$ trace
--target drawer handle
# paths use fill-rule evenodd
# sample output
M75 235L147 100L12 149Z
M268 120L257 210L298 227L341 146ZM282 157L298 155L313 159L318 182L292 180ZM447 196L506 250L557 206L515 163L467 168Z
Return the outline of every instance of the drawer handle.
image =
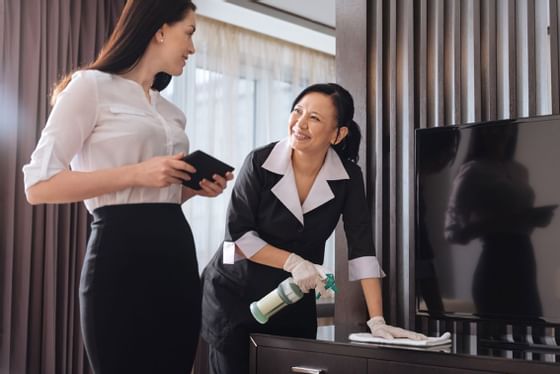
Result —
M313 374L327 374L327 371L323 369L319 369L306 367L294 366L296 367L291 367L291 372L294 373Z

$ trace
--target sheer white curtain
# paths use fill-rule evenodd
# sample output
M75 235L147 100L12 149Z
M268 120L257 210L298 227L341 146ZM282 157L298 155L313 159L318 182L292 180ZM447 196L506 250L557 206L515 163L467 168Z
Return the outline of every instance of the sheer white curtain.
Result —
M187 133L191 142L191 151L201 149L231 164L239 170L246 155L254 148L285 137L287 133L287 122L292 101L305 86L313 83L335 81L334 57L302 47L207 18L198 17L195 38L196 53L188 60L186 71L181 77L175 78L163 93L187 113ZM226 213L233 182L222 196L214 199L196 198L184 204L183 209L192 227L201 271L213 255L223 239ZM332 247L325 263L332 263Z

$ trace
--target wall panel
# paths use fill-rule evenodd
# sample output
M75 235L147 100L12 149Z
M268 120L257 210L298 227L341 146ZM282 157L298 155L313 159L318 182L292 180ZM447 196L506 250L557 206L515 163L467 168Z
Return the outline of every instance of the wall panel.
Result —
M389 277L384 280L385 311L389 321L409 325L413 320L413 273L410 265L413 256L414 178L413 172L414 128L449 126L470 122L559 113L559 57L560 53L559 20L560 0L397 0L351 0L337 3L337 78L341 83L354 82L349 88L359 103L366 102L365 108L357 106L367 120L361 122L367 151L361 166L367 170L366 184L371 206L377 252ZM362 71L348 55L359 51L365 55L366 65ZM337 305L335 314L343 313L350 305ZM337 268L348 266L338 261ZM356 293L354 303L362 296ZM358 35L361 29L367 35Z

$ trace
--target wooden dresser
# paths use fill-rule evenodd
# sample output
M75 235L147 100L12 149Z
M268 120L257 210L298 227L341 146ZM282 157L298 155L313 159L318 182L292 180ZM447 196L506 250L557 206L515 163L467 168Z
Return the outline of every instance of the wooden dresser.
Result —
M391 374L403 373L426 374L471 374L498 373L525 374L560 374L560 350L551 349L526 355L520 354L505 354L501 357L492 356L497 350L480 349L475 351L487 353L468 353L462 352L461 344L453 344L440 351L374 345L348 342L347 334L338 333L333 341L301 339L258 334L251 335L250 374L310 373L317 374L372 374L376 373ZM514 352L513 347L503 352Z

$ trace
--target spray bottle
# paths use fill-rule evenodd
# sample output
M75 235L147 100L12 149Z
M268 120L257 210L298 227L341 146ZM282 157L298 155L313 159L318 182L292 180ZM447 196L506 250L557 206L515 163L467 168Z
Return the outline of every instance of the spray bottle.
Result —
M270 317L275 314L286 306L294 303L303 298L304 294L291 277L289 277L280 283L277 288L272 291L259 300L251 303L250 308L252 315L259 323L263 324L267 323ZM337 291L333 274L326 274L325 283L325 289L329 289L335 292ZM316 297L318 299L321 295L318 293Z

